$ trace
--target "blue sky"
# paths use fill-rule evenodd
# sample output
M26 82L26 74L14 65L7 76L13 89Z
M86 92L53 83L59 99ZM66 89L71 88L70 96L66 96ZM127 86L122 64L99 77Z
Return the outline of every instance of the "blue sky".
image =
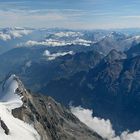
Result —
M24 27L33 27L37 28L48 27L54 27L80 29L99 29L122 28L133 28L140 27L140 10L139 6L140 4L140 0L0 0L0 27L13 27L17 26Z

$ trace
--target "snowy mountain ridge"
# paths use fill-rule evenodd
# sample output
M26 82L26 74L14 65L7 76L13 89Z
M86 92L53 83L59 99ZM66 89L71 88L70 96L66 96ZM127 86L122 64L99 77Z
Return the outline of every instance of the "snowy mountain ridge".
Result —
M1 88L0 93L1 93L0 110L0 139L5 140L26 140L24 139L31 140L74 140L72 139L79 140L104 140L102 137L92 130L86 126L86 125L79 121L79 119L72 114L70 110L66 108L59 103L58 103L52 98L48 96L38 95L32 94L31 91L26 90L24 86L17 76L15 75L11 75L1 84Z
M39 134L37 132L32 125L30 125L16 118L12 115L12 109L18 108L18 107L22 106L23 103L21 99L23 97L17 91L19 87L18 79L19 78L14 75L11 75L1 86L1 90L0 92L2 96L1 95L0 104L0 118L1 122L0 131L0 139L5 140L23 140L27 139L34 140L39 140L40 138ZM2 127L4 126L1 124L4 124L5 127ZM4 129L6 127L8 129ZM7 130L7 134L6 131Z

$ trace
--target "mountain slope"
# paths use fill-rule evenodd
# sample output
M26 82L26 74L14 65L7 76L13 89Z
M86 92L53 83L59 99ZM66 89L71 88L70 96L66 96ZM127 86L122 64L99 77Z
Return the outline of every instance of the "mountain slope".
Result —
M38 139L45 140L86 140L103 140L98 134L94 132L90 129L84 124L79 121L70 111L50 97L45 96L41 95L34 95L25 89L23 84L22 83L19 79L19 78L14 75L13 75L8 78L8 80L4 81L1 89L1 93L2 95L4 90L8 91L9 92L4 92L4 96L1 97L0 108L0 116L3 123L1 123L0 131L1 135L0 137L4 140L8 140L15 139L13 140L21 139L40 140ZM4 124L4 128L2 124Z
M89 70L89 72L81 72L77 73L72 76L66 78L62 78L58 80L54 80L49 83L46 87L46 91L48 94L67 106L71 101L75 106L81 105L86 108L94 109L94 115L107 119L109 118L113 124L114 129L118 132L128 129L131 131L138 130L139 128L139 121L140 113L139 109L140 101L139 93L140 87L140 56L135 57L127 59L120 59L120 53L114 57L114 55L109 55L104 59L94 68ZM118 56L117 60L115 57ZM55 94L56 92L57 90L57 94ZM130 120L131 117L131 122Z
M35 92L37 92L41 90L49 81L53 79L57 79L62 77L66 77L75 73L83 70L88 71L88 69L95 66L102 58L104 56L95 51L82 52L71 54L73 55L68 54L61 56L58 57L53 60L48 60L48 57L43 55L46 50L49 50L46 48L41 48L37 47L39 48L17 48L10 51L2 55L0 55L0 68L1 66L0 73L0 80L4 79L6 75L10 73L14 73L19 76L21 80L25 83L25 86Z
M11 139L17 140L21 139L22 140L28 139L33 140L39 140L40 138L39 134L37 132L34 128L34 127L20 120L15 118L12 114L12 109L20 107L23 104L21 100L21 94L17 93L16 90L18 88L18 84L17 79L15 76L16 75L11 75L1 86L0 95L2 95L0 99L0 139L5 140L13 140Z
M109 33L109 34L105 36L100 40L94 44L93 45L93 49L104 54L105 55L106 55L113 49L117 50L118 51L126 51L134 45L139 44L140 40L140 36L131 35L123 34L125 33L116 32L113 32Z

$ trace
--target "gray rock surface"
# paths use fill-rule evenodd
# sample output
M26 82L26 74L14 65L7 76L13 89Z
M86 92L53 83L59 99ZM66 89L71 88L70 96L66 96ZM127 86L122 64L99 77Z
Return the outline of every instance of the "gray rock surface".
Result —
M79 119L74 116L70 111L60 104L56 102L53 98L41 95L37 95L33 94L26 90L19 79L17 78L18 84L19 82L19 87L16 91L23 96L22 101L23 99L23 103L22 107L12 110L12 113L15 117L20 119L30 124L32 124L40 135L41 136L41 140L103 140L98 134L94 132L86 126L86 125L79 121Z

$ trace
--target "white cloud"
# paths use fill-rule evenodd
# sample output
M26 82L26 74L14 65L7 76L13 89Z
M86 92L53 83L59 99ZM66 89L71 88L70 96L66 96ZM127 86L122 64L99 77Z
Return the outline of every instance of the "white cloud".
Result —
M30 40L24 43L21 43L17 45L20 46L36 46L40 45L45 46L51 46L53 47L60 46L73 45L71 44L76 45L90 46L90 45L95 42L93 42L89 40L82 39L78 38L82 35L80 33L72 32L65 33L62 32L54 34L58 37L55 37L58 39L47 39L43 41L38 41ZM67 37L68 38L67 40L63 39L63 37ZM71 37L76 37L76 39L71 39Z
M35 46L39 45L46 46L60 46L71 45L71 43L66 43L63 41L56 40L48 39L44 41L34 41L30 40L28 41L24 44L19 44L19 46L24 46L22 45L27 46Z
M90 46L91 43L95 43L93 42L88 40L80 39L79 38L75 40L74 39L73 44L77 44L86 46Z
M31 33L33 31L30 30L14 28L12 29L13 28L10 29L5 32L1 31L0 34L0 39L5 41L10 40L13 38L19 38L25 35L27 35Z
M105 138L108 138L109 139L115 136L115 132L112 128L111 122L108 120L101 119L96 117L92 117L93 111L88 109L84 109L81 107L71 107L71 109L72 113L80 119L80 121L84 122L84 123L100 135Z
M99 12L97 11L96 13L94 10L90 13L86 10L65 9L61 9L37 10L29 10L14 9L16 10L11 10L3 11L5 10L0 10L0 26L3 27L13 27L17 26L24 27L33 27L38 28L47 27L51 28L58 27L62 28L79 29L87 29L106 28L104 29L111 28L118 28L123 26L124 27L130 24L121 23L121 26L120 24L120 20L119 18L117 22L116 19L118 18L117 16L114 20L114 16L110 16L110 14L109 13ZM105 21L104 23L104 19L108 18L114 21L112 21L111 23L109 19L107 23ZM100 20L98 21L99 16L100 16ZM84 17L88 17L88 19L86 18L82 18ZM97 19L95 20L91 20L95 18Z
M3 11L5 10L0 10L0 22L1 20L0 26L3 27L13 27L17 26L24 27L43 27L65 27L70 24L71 24L72 21L75 21L74 17L75 18L77 18L81 16L81 13L78 11L76 12L64 10L63 11L54 9L55 10L51 9L53 10L34 10L11 10Z
M140 16L138 15L130 15L128 16L121 16L121 18L130 19L140 19Z
M13 30L9 31L9 34L14 38L19 38L25 35L27 35L31 33L33 31L29 30L23 29L21 30Z
M5 34L1 32L0 33L0 39L4 41L10 40L11 38L11 36L7 34Z
M74 51L64 52L52 53L52 54L47 50L45 50L43 54L45 56L47 56L48 60L53 60L57 58L57 57L64 56L68 54L71 54L72 56L73 52Z
M4 2L0 2L0 26L3 27L16 26L37 27L35 28L42 27L58 27L63 28L84 29L95 29L100 28L104 29L117 28L140 27L140 22L138 14L139 9L138 4L139 6L139 1L135 2L134 1L130 3L122 3L113 1L97 0L82 0L81 2L75 1L72 2L68 1L64 2L63 0L59 2L49 0L49 1L45 2L47 1L41 2L37 1L32 4L30 4L26 1L27 2L10 2L8 1ZM109 8L108 11L106 8L111 5L115 5L115 9L113 10ZM98 4L103 6L105 8L99 8ZM131 20L132 18L137 19L137 22ZM127 18L122 18L123 14ZM52 7L53 3L54 5L53 10ZM90 7L94 7L95 8L90 8ZM36 5L35 7L32 5ZM57 7L56 5L57 2ZM49 5L52 4L51 6Z
M95 117L92 116L93 112L92 110L81 108L83 107L71 107L71 110L74 115L79 118L80 121L84 123L89 127L92 129L104 138L107 138L109 140L140 140L140 130L138 131L132 132L134 133L129 133L129 131L124 131L120 136L116 136L115 133L115 132L112 127L112 125L110 121L111 120L107 120Z
M134 133L129 133L126 131L125 133L124 131L120 137L120 140L140 140L140 131L132 132Z

